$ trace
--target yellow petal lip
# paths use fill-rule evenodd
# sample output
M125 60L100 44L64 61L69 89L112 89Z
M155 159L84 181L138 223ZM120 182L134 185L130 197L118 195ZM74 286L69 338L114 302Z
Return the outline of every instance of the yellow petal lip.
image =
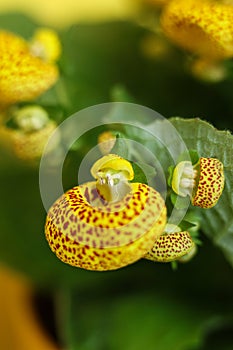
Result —
M125 159L117 155L113 154L108 154L97 160L94 164L91 169L91 173L94 178L96 179L98 175L99 172L104 172L109 169L110 169L117 172L124 172L127 180L133 180L134 176L134 172L131 163Z
M170 262L176 260L189 253L194 247L194 243L188 231L184 231L182 232L175 232L159 236L151 250L146 254L144 258L152 261L159 262Z
M199 177L198 184L193 193L192 200L192 205L197 206L204 208L211 208L216 205L223 191L224 187L224 170L222 162L215 158L207 158L201 157L199 163Z
M174 43L187 50L199 56L214 60L220 60L232 57L233 55L233 6L206 0L172 0L164 9L161 19L161 24L164 32Z
M102 271L119 269L140 259L151 249L157 237L163 233L166 222L166 208L163 200L159 193L145 184L135 183L132 184L132 192L126 196L121 202L105 205L101 205L101 199L98 195L95 182L90 182L75 187L67 192L53 204L48 213L45 228L45 233L50 247L60 260L70 265L90 270Z

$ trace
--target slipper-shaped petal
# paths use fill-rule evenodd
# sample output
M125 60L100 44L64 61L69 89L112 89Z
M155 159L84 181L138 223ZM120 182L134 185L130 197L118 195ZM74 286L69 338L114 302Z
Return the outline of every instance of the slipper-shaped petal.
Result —
M189 253L194 247L194 243L190 235L186 230L182 232L175 232L168 234L161 235L155 242L151 250L146 254L144 258L157 262L170 262L176 260Z
M117 269L132 263L143 257L152 247L156 239L163 233L166 222L166 209L164 201L158 192L152 188L144 184L138 183L133 183L130 192L120 201L111 203L107 203L100 197L96 188L96 182L91 182L75 187L64 194L53 204L48 213L45 228L46 237L51 248L60 260L70 265L90 270L112 270Z

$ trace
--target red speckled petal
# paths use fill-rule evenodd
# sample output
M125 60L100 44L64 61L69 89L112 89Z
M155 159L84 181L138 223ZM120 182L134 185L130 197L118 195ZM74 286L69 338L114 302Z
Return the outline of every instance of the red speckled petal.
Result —
M168 262L173 261L189 253L194 247L194 243L190 235L187 231L182 232L176 232L168 234L162 235L157 239L154 245L150 251L146 254L144 258L157 262Z
M192 202L193 206L198 206L204 208L211 208L216 204L220 197L222 193L224 186L224 178L223 165L218 159L212 158L200 158L200 172L198 185L193 195Z
M166 222L166 208L163 200L159 193L152 188L144 184L136 183L132 184L132 191L122 201L114 203L103 203L97 192L95 182L91 182L73 188L65 193L62 197L57 200L48 212L45 229L46 237L53 252L64 262L77 267L92 270L110 270L117 269L132 263L143 257L153 245L157 237L163 233Z

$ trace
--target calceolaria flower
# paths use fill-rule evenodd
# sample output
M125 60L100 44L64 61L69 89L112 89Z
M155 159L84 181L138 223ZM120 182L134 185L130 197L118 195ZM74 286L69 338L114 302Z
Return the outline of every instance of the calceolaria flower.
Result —
M164 9L161 19L161 22L164 33L176 44L198 56L214 61L225 59L233 57L233 6L214 1L206 0L172 0Z
M188 231L183 231L181 232L180 228L174 225L166 225L169 226L175 226L175 229L171 232L166 227L163 235L159 236L156 240L151 250L146 254L144 258L150 260L157 262L169 262L177 260L184 256L188 255L194 248L195 244L192 239Z
M0 33L0 106L6 106L20 102L33 100L50 88L55 83L58 78L58 69L56 65L48 62L32 54L29 44L22 38L12 33L2 30Z
M155 241L163 232L166 222L166 207L164 201L158 192L145 184L128 182L134 176L131 164L126 160L114 154L110 154L100 159L93 165L91 172L97 181L84 183L69 190L64 194L53 204L48 213L45 228L46 237L51 248L60 260L70 265L90 270L96 270L100 271L117 269L132 263L143 257L152 248Z
M15 126L14 129L4 125L0 126L0 135L3 146L7 148L12 152L20 159L26 161L35 161L39 159L43 154L44 148L47 143L49 138L56 128L57 126L55 122L49 118L48 114L42 107L35 105L30 106L26 106L19 109L14 112L12 120ZM51 143L51 149L46 150L49 152L53 150L59 143L58 139L53 139L53 143Z
M223 166L222 162L215 158L207 158L201 157L198 163L193 166L190 161L183 161L177 164L174 170L172 180L172 188L175 193L182 197L186 197L188 194L191 198L191 201L194 206L198 206L204 208L210 208L214 206L218 201L222 193L224 186L224 175Z

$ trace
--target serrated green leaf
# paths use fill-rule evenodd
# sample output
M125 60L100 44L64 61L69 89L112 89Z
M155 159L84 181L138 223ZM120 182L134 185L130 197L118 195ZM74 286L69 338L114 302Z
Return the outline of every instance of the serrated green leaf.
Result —
M208 123L197 118L193 119L171 118L170 121L176 128L189 149L195 149L201 157L215 157L224 163L225 183L225 187L222 195L216 206L210 209L200 209L199 214L202 219L201 228L206 235L220 248L221 248L228 260L233 266L233 198L232 194L233 190L233 137L229 131L219 131Z

